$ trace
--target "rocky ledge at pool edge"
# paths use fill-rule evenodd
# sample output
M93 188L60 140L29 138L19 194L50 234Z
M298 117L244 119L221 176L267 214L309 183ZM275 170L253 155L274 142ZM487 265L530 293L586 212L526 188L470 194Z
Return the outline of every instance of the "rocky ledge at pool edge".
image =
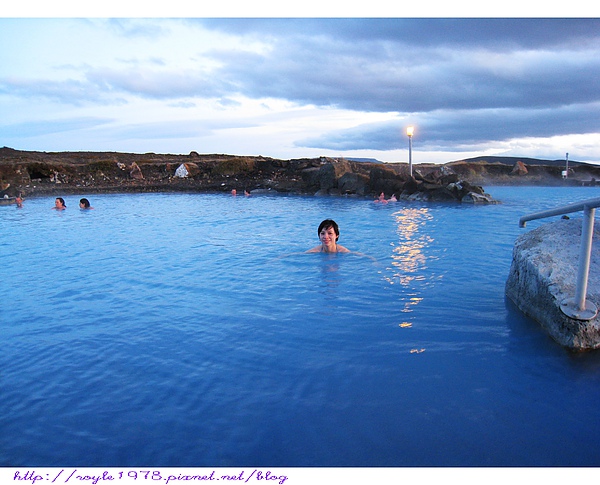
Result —
M562 180L559 162L529 160L528 164L516 159L497 157L489 161L478 159L437 164L417 164L413 166L413 177L409 177L407 163L381 163L328 158L282 160L258 156L204 155L192 152L188 155L140 154L109 152L43 152L21 151L5 147L0 149L0 196L14 197L20 193L24 196L74 193L186 191L201 192L227 192L232 190L253 192L268 191L299 194L377 196L382 192L388 197L394 194L401 199L439 201L459 201L471 203L491 203L496 202L479 186L483 184L548 184L552 185L579 184L582 180ZM600 167L572 162L580 177L595 181L594 177L600 178Z
M560 305L564 300L575 296L581 237L582 218L577 218L547 223L518 237L514 246L512 263L506 283L506 295L523 313L539 323L556 342L572 351L582 351L600 348L600 322L598 316L589 321L577 320L567 317L560 309ZM593 244L592 249L588 283L587 299L600 308L600 250ZM594 229L594 240L598 240L600 230Z

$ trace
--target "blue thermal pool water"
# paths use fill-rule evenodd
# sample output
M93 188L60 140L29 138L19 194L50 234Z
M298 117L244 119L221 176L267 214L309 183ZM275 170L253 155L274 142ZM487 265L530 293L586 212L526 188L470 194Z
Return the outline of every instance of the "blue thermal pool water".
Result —
M486 206L409 203L378 204L363 199L272 196L232 197L228 195L184 194L91 195L92 211L80 211L77 196L66 196L67 210L54 211L54 197L31 198L21 208L0 206L0 322L3 345L0 354L0 466L450 466L600 466L600 353L573 355L555 344L536 323L521 315L503 295L513 247L517 235L548 221L531 222L525 230L518 227L519 216L600 195L598 188L485 188L503 204ZM317 244L317 226L324 218L335 218L341 229L340 244L363 254L301 254Z

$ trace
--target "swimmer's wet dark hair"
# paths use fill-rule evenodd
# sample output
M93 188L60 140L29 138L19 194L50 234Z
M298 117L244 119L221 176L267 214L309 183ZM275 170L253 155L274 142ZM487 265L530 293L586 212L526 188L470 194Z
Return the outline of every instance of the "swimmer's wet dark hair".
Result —
M339 238L339 234L340 234L338 225L337 224L334 220L330 219L326 219L321 222L318 228L317 234L320 235L321 231L325 229L333 228L335 233L336 233L336 243Z

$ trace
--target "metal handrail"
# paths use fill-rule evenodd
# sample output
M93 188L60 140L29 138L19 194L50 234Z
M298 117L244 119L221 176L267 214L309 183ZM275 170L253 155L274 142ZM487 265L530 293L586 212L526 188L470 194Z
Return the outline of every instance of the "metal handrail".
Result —
M583 210L583 217L581 241L577 279L576 293L575 298L569 298L563 301L560 306L561 311L566 315L577 320L590 320L596 317L598 310L595 304L586 299L592 245L592 241L594 225L595 209L600 206L600 198L593 198L581 202L527 215L520 218L519 223L519 227L525 227L527 221L571 213Z
M539 212L527 215L520 218L519 223L519 227L525 227L527 221L559 215L563 215L583 210L586 206L594 208L600 207L600 198L595 198L593 199L589 199L581 202L575 203L557 208Z

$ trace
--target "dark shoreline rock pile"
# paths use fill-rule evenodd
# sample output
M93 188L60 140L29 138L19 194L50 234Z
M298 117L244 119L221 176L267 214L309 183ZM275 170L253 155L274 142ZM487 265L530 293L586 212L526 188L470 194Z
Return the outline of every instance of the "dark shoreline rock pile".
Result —
M526 180L540 181L540 172L547 180L560 183L560 171L555 168L545 171L520 163L517 171L512 165L480 162L470 163L465 161L443 164L416 164L411 177L407 163L380 163L327 158L281 160L260 156L237 156L221 154L201 155L194 151L187 155L156 154L152 153L141 154L110 152L43 152L23 151L0 147L0 198L11 199L20 194L24 197L32 196L77 193L154 192L228 192L234 189L239 192L304 194L336 196L376 197L383 192L387 198L393 195L399 200L432 201L474 203L496 203L479 185L483 182L494 184L521 183Z

